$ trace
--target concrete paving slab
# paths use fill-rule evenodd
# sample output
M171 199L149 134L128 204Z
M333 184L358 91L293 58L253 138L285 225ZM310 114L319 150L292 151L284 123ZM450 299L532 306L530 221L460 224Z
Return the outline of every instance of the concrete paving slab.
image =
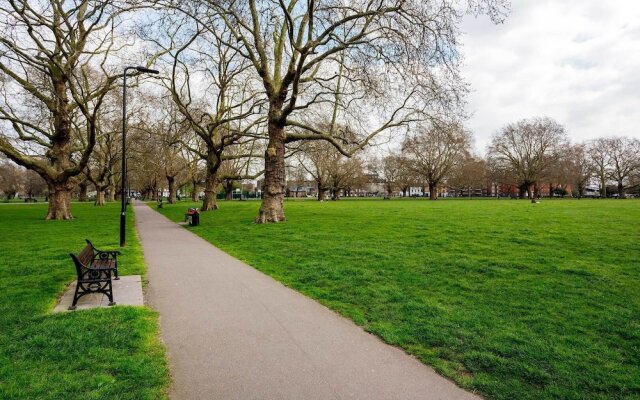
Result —
M167 347L173 382L170 395L173 399L355 399L480 399L476 395L461 389L400 349L388 345L341 316L232 257L141 203L136 203L136 222L148 266L147 302L160 312L161 336Z
M120 276L120 280L112 280L113 288L113 295L116 305L140 306L144 305L141 276L139 275L131 275L129 276ZM108 297L100 293L92 293L79 298L76 310L88 309L102 307L108 307ZM52 312L68 311L68 307L71 306L76 285L76 281L73 281L67 288Z

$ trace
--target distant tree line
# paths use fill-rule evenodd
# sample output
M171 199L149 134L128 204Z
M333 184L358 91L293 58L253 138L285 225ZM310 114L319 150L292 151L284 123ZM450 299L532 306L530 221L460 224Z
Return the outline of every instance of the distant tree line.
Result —
M571 143L562 125L548 117L538 117L507 124L493 136L485 157L474 155L471 147L472 135L459 124L428 124L409 132L399 149L381 158L366 159L359 155L358 162L343 166L353 178L340 185L332 184L328 177L339 173L342 156L329 146L322 150L314 148L302 148L297 160L301 167L315 182L318 199L323 199L327 190L336 193L341 189L365 188L373 182L383 186L384 194L388 196L398 193L407 196L411 188L419 188L433 200L443 191L454 196L465 195L534 197L541 197L543 186L548 196L564 196L583 197L588 189L597 184L599 197L616 196L624 199L629 191L640 192L640 140L626 137L612 137L600 138L581 143ZM305 181L298 171L296 181Z

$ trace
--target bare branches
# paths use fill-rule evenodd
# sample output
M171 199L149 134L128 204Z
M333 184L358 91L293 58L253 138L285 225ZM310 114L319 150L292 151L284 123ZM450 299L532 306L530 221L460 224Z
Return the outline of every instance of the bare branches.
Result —
M522 120L516 123L507 125L497 134L493 137L489 152L490 156L499 166L508 167L514 172L519 186L529 191L529 186L540 181L549 165L560 156L560 149L568 145L564 127L552 119L546 118L535 118L528 120Z

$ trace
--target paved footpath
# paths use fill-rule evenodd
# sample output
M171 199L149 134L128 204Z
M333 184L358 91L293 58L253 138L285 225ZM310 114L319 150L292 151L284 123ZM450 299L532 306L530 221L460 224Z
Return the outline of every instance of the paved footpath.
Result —
M368 399L480 399L461 389L412 357L369 334L348 320L225 253L141 203L136 203L136 223L149 269L147 294L150 305L160 313L161 336L167 347L173 381L171 399Z

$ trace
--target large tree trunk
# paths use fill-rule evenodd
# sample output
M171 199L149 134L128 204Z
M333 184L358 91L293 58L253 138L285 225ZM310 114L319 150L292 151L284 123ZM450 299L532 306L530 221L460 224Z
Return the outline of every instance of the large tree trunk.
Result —
M319 184L318 186L318 201L324 201L325 199L325 191Z
M607 197L606 182L606 178L604 172L605 171L600 171L600 181L601 189L600 187L601 197L605 198Z
M428 184L429 192L429 196L430 200L437 200L437 194L436 189L437 191L437 187L436 183L433 183L429 182Z
M226 179L224 183L225 196L225 200L233 200L233 182L234 181Z
M175 183L175 176L171 176L167 175L166 178L167 178L169 194L167 201L170 204L175 204L177 199L176 192L177 194L177 189Z
M520 185L518 189L519 189L519 193L518 194L520 199L524 199L526 194L530 191L530 185L526 183L524 183Z
M69 187L68 182L63 183L49 183L49 193L48 212L46 218L48 220L68 220L73 218L70 207L71 199L71 187Z
M626 194L624 186L622 182L623 181L619 181L617 187L618 185L618 198L624 199L625 197L626 199Z
M81 202L86 202L88 197L87 195L88 183L85 181L83 181L79 183L79 189L78 200Z
M284 209L285 181L285 135L284 126L278 122L273 112L278 113L282 110L282 99L277 102L272 102L270 112L268 128L269 140L267 148L265 151L265 174L263 190L263 198L259 213L255 221L257 223L268 223L285 221Z
M194 203L195 202L198 200L198 183L196 180L192 180L192 188L191 199Z
M205 193L201 209L203 211L215 210L218 209L217 200L217 193L216 189L218 184L217 179L217 171L213 171L208 168L205 183Z
M98 189L97 190L96 200L94 204L96 206L104 206L105 204L105 190L102 188Z
M115 194L116 190L114 186L109 186L105 192L106 196L106 198L105 198L107 202L115 202Z

